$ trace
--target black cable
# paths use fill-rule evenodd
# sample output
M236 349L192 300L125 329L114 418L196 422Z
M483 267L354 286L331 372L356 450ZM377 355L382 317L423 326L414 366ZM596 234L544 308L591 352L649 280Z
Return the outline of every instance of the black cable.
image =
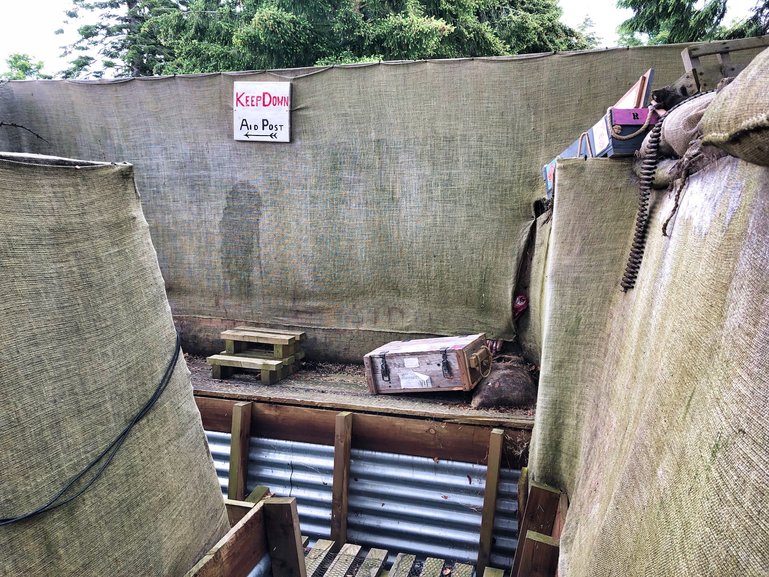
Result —
M45 512L50 511L69 503L80 496L93 485L112 461L133 428L153 407L168 385L178 361L181 350L180 336L176 332L175 350L161 380L158 384L152 396L130 421L126 427L119 434L102 452L77 474L53 497L48 502L34 510L16 517L0 519L0 526L9 525L29 519ZM90 480L73 495L60 500L69 490L103 459L105 460Z

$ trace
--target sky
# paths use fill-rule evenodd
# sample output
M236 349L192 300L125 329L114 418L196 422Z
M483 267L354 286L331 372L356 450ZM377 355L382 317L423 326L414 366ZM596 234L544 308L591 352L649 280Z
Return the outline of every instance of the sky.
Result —
M9 55L16 52L29 54L36 60L42 60L45 64L43 71L49 74L54 74L66 68L67 58L61 58L61 46L72 43L77 37L75 24L65 24L66 17L65 12L71 5L71 0L0 0L3 7L3 17L0 21L0 71L6 70L5 62ZM617 38L616 31L617 26L630 15L631 11L616 9L616 0L559 0L563 11L563 21L576 28L588 14L594 22L594 29L601 40L600 47L615 47ZM757 0L729 0L729 10L726 21L745 16ZM64 34L56 36L55 31L64 28Z

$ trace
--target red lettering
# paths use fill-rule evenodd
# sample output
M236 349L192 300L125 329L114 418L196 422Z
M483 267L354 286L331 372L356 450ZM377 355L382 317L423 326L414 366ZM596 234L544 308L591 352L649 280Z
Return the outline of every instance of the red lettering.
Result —
M243 97L245 93L241 93L243 92L239 93L236 93L236 106L240 106L243 107L244 105L243 101L241 100Z
M270 93L264 91L262 95L264 106L267 107L271 106L272 102L272 98Z

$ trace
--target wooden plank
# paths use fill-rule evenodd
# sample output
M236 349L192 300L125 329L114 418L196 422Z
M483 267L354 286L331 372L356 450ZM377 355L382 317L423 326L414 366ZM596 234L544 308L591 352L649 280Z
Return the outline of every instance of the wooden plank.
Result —
M220 335L221 339L225 340L231 340L245 342L251 342L265 344L273 344L288 345L292 344L296 341L296 337L286 334L271 333L265 332L261 332L250 330L232 330L224 330Z
M526 500L528 493L528 467L522 467L517 486L518 491L517 498L518 509L517 514L517 518L518 526L521 527L523 522L523 518L526 505Z
M483 574L489 562L491 551L498 490L504 433L503 429L495 428L490 432L489 449L484 496L481 525L479 539L479 549L476 567L479 574Z
M194 398L199 411L204 429L208 431L230 433L232 421L232 412L235 402L230 400L195 396Z
M451 573L451 577L473 577L473 566L461 563L456 563L453 568Z
M306 547L309 542L309 537L307 536L302 536L301 539L303 547Z
M257 485L245 499L245 502L256 503L269 496L270 492L269 487L261 485Z
M522 572L521 562L523 553L521 540L523 535L527 535L531 531L545 535L550 535L553 529L561 493L557 489L533 481L529 481L530 486L523 521L519 527L519 534L518 545L514 559L511 575L513 577L521 577L529 575Z
M255 369L259 370L262 369L275 370L279 367L288 364L288 359L284 360L267 359L250 357L237 355L218 354L210 356L206 359L209 365L215 365L238 368Z
M342 412L335 417L335 434L333 480L332 485L331 528L331 539L340 544L347 542L348 488L349 484L350 458L353 418L353 414L349 412Z
M225 499L225 503L230 524L231 527L236 524L254 507L254 503L245 501L230 499Z
M568 498L565 493L561 493L558 505L554 524L551 535L557 542L559 541L565 524L568 507Z
M349 397L338 395L336 391L325 399L309 398L302 396L302 392L292 389L282 389L271 391L260 388L253 388L223 384L193 381L195 395L233 400L245 400L284 405L337 411L346 410L406 418L426 418L432 420L460 425L482 426L490 428L499 427L506 429L506 447L516 438L514 434L522 433L527 441L517 447L517 452L522 455L527 449L534 418L529 416L511 415L499 415L488 416L481 412L449 405L440 405L412 396L408 405L401 405L395 400L390 403L382 403L375 397L366 394L362 397ZM318 383L309 380L307 390L317 392ZM522 459L518 468L526 465L526 459ZM413 408L411 403L418 403L420 408ZM326 382L321 387L329 387ZM367 399L372 399L374 403L369 403Z
M389 577L408 577L416 559L416 556L412 554L399 553L396 558L389 572Z
M491 426L439 422L416 418L363 414L355 413L355 435L352 440L352 448L428 457L434 459L486 464ZM254 402L252 410L252 436L329 445L334 445L336 411L287 405ZM525 464L526 452L521 446L527 447L531 432L522 430L506 430L502 464L507 467L516 467ZM232 406L234 401L195 396L207 430L229 432L229 423L223 428L222 418L227 406ZM288 422L292 423L290 427L284 426Z
M297 341L303 341L306 337L306 332L284 329L274 329L270 328L241 325L234 328L234 330L243 331L252 331L266 333L289 335L295 337Z
M557 570L559 548L557 542L548 535L544 535L533 531L528 531L523 544L519 574L523 577L554 577Z
M362 546L350 544L344 544L331 565L325 572L324 577L346 577L348 571L361 549Z
M246 577L266 553L267 548L264 521L264 512L262 504L258 504L222 537L194 567L187 572L186 577Z
M422 570L419 577L442 577L442 570L444 566L444 560L436 558L428 557L423 564Z
M378 577L382 571L384 565L387 559L388 554L387 550L371 548L361 566L354 577Z
M297 511L296 498L292 497L271 497L263 501L264 511L264 520L268 549L271 559L273 574L283 577L307 577Z
M230 459L229 465L228 496L231 499L243 500L246 496L245 487L247 477L249 448L250 444L251 430L252 402L239 402L234 405L232 415Z
M307 577L313 577L315 571L332 552L335 542L330 540L319 539L307 555L305 559Z
M757 49L769 46L769 36L762 36L751 38L730 40L718 42L711 42L688 47L689 54L694 57L699 57L733 51L749 49Z
M489 567L486 567L486 568L483 574L483 577L504 577L504 571L501 569Z

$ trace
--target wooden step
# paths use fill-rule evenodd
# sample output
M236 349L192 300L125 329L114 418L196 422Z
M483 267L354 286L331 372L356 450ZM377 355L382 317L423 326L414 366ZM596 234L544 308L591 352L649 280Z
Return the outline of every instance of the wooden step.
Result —
M281 329L276 329L242 325L234 327L234 330L241 331L277 334L293 336L298 341L306 340L306 333L301 331L297 331Z
M330 540L319 539L305 557L306 567L306 573L307 577L313 577L319 566L332 554L332 550L335 546L335 542Z
M231 340L245 342L249 342L265 344L273 344L288 345L293 344L297 340L295 336L283 334L246 330L239 330L231 329L220 332L220 337L225 340Z
M293 357L289 359L280 360L260 358L255 358L238 355L219 354L213 355L207 358L207 363L211 365L217 365L238 368L261 370L277 370L280 366L285 366L293 362Z

